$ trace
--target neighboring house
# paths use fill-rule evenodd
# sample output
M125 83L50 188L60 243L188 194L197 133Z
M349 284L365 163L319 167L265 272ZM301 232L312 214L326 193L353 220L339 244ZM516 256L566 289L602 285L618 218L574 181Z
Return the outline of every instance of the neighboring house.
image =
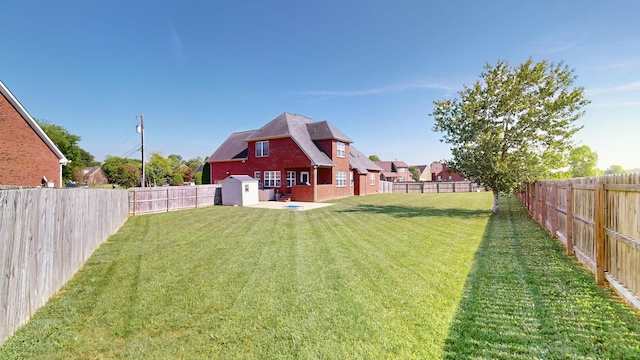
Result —
M431 167L428 165L415 165L419 172L419 177L418 181L432 181L432 176Z
M100 166L92 166L94 167L89 167L82 169L82 183L90 185L103 185L108 184L108 179L106 175L103 171Z
M352 171L351 175L353 190L353 195L365 195L379 192L379 181L382 170L375 162L371 161L368 157L351 145L350 152L350 167Z
M432 181L464 181L468 179L462 174L451 171L447 165L437 162L431 164Z
M381 180L385 181L394 182L400 182L413 181L412 176L408 169L409 166L403 161L376 161L375 163L383 169L381 177Z
M355 193L355 184L358 180L358 194L366 193L377 192L378 180L372 185L360 188L361 176L378 172L371 164L363 165L353 163L353 153L357 158L359 153L351 145L353 141L327 121L318 122L301 115L284 113L259 129L231 134L209 158L211 183L219 183L230 175L248 175L258 180L261 188L273 188L276 193L297 201L315 202L350 196Z
M0 80L0 185L27 186L38 186L43 185L53 187L62 187L62 166L69 162L66 158L4 84Z

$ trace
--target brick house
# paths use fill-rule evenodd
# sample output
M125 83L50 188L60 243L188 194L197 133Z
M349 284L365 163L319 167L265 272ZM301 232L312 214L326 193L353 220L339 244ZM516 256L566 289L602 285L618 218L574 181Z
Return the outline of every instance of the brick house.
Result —
M435 162L431 164L432 181L463 181L467 180L464 175L456 172L451 171L449 167L445 164L439 163L440 162Z
M378 193L379 171L375 165L360 161L360 153L351 145L353 141L327 121L318 122L301 115L284 113L259 129L231 134L208 159L212 183L219 183L230 175L248 175L258 180L261 188L275 188L275 192L288 197L295 201L317 202L337 198L374 193ZM370 173L375 173L376 181L370 182Z
M412 176L408 169L410 167L403 161L378 161L374 162L382 169L381 177L383 181L400 182L413 181Z
M49 186L62 187L62 166L69 162L66 158L4 84L0 81L0 133L0 185L21 186L40 186L45 178Z

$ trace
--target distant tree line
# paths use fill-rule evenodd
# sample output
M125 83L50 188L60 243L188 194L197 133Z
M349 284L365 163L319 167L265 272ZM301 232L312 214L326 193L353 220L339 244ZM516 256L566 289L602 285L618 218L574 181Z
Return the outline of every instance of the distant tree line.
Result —
M62 127L43 120L35 120L52 141L70 162L62 168L63 183L74 181L81 183L83 176L83 169L92 166L100 166L110 182L126 188L140 186L142 170L142 163L140 159L123 158L116 156L107 156L102 164L95 160L94 156L79 146L81 137L70 133ZM184 160L181 155L173 154L166 157L157 152L152 152L145 164L145 177L149 186L160 186L168 184L180 185L186 182L193 182L197 184L202 184L202 172L197 172L198 168L206 162L207 157Z

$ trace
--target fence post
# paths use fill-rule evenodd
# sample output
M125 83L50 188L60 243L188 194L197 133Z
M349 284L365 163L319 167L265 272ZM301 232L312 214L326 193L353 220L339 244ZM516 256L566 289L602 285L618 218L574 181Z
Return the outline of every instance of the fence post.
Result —
M535 219L537 220L537 214L536 205L537 201L536 194L537 183L535 181L532 185L533 189L531 196L531 212Z
M170 187L167 187L167 202L166 206L167 212L169 211L170 201L169 196L170 198L170 193L169 191Z
M456 192L456 184L454 181L452 184L452 192L456 193L454 192Z
M198 186L195 186L195 207L198 208L199 203L198 190Z
M557 192L557 183L554 181L551 188L552 192L551 197L552 210L551 219L551 231L552 237L557 238L557 219L558 215Z
M440 183L438 181L436 184L436 193L437 193L441 192L439 191L439 187Z
M566 250L568 256L574 256L573 237L573 183L569 179L567 186L567 190L566 218Z
M595 234L596 280L597 284L601 285L604 283L605 275L605 253L604 238L605 240L604 231L604 209L605 197L604 182L597 182L595 188L595 201L594 212Z
M547 208L546 203L546 190L544 184L541 184L540 189L541 187L541 221L540 221L543 227L543 228L547 228L546 223Z

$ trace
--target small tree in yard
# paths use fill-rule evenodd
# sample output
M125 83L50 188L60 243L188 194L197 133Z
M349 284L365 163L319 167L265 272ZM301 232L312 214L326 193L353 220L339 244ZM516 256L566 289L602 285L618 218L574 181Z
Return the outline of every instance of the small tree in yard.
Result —
M442 141L451 145L453 159L446 162L452 170L465 174L467 178L493 191L494 198L493 213L498 211L498 196L500 192L512 192L519 189L523 181L531 181L545 177L554 169L565 167L568 152L572 144L571 137L582 128L573 124L585 113L581 109L590 102L584 98L584 87L570 88L575 78L574 72L562 63L555 65L546 61L535 63L530 59L515 67L510 67L507 61L499 61L494 67L487 63L479 81L459 92L460 99L434 101L433 115L435 122L433 130L444 133Z

